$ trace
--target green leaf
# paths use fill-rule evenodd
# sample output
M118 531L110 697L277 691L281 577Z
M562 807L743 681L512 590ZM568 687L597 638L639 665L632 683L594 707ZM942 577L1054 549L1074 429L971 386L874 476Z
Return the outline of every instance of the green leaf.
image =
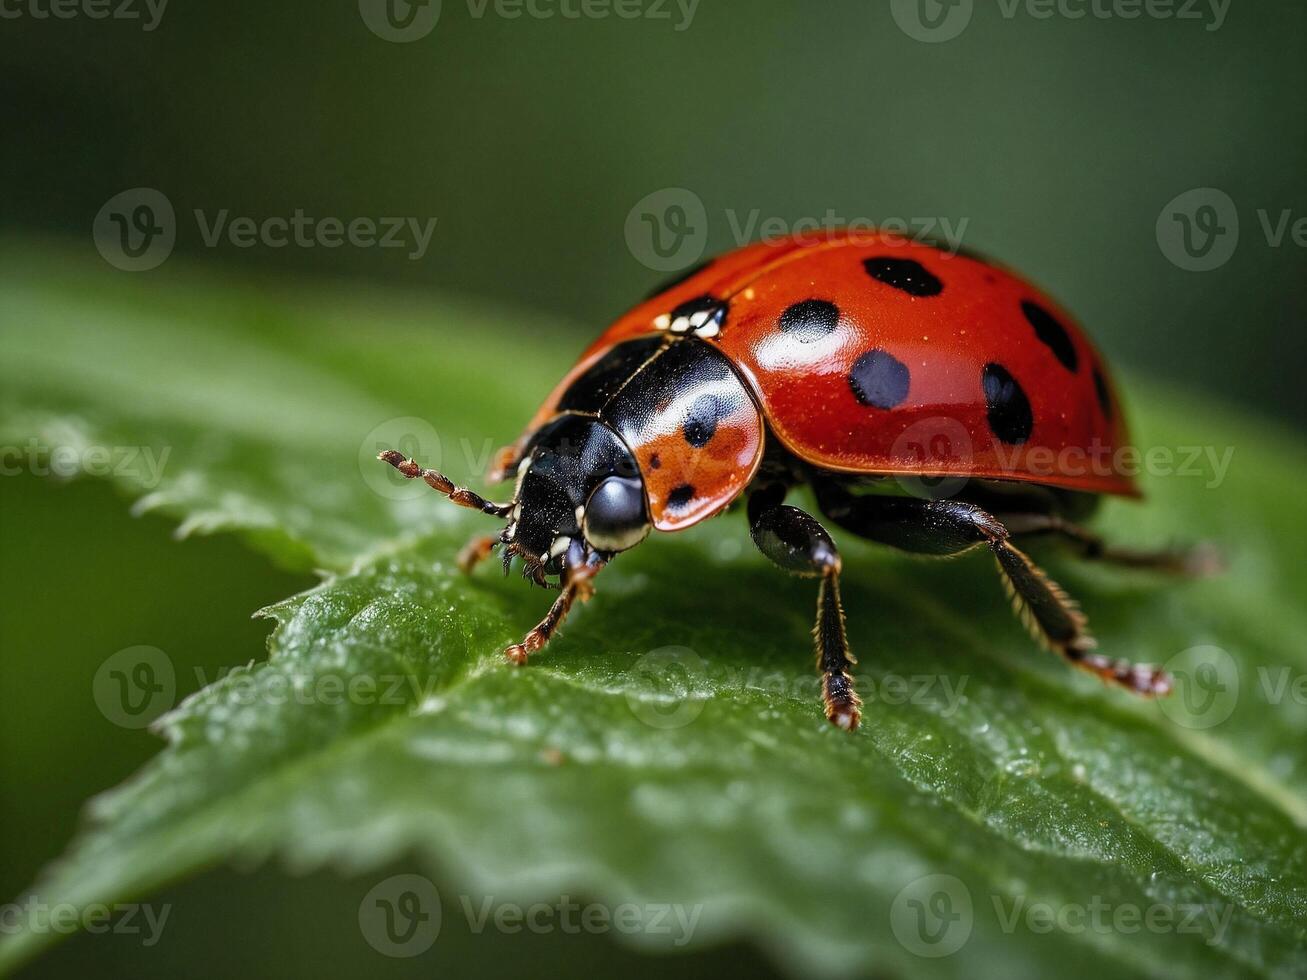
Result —
M364 465L377 440L407 432L455 478L472 479L492 444L510 440L574 353L545 320L368 290L290 288L201 277L178 261L139 279L11 245L0 251L0 441L33 467L53 466L60 453L195 531L236 530L280 563L324 571L322 585L264 610L275 622L266 663L233 649L233 671L158 720L167 745L133 780L93 801L89 829L33 888L47 904L122 901L213 863L276 858L293 872L326 865L357 873L415 851L450 888L512 902L584 894L604 903L674 903L695 921L693 944L744 933L801 972L960 977L977 973L1076 976L1301 976L1307 968L1307 627L1301 607L1307 528L1294 507L1307 459L1295 436L1135 383L1137 439L1142 446L1234 448L1228 475L1150 477L1148 504L1110 503L1099 526L1124 543L1216 538L1232 559L1224 578L1183 584L1041 556L1085 606L1104 650L1145 661L1180 661L1181 697L1162 708L1104 689L1036 649L1009 614L991 564L979 556L932 564L844 539L848 617L866 709L863 729L848 736L823 721L811 666L812 583L780 576L755 554L738 515L646 543L603 572L595 598L526 670L507 668L499 651L535 622L550 596L487 570L467 579L453 569L452 553L483 522ZM0 969L20 963L54 938L28 928L0 940ZM675 930L629 937L648 948L680 949ZM440 453L421 427L388 421L412 415L438 420ZM92 446L109 449L112 464L91 463Z

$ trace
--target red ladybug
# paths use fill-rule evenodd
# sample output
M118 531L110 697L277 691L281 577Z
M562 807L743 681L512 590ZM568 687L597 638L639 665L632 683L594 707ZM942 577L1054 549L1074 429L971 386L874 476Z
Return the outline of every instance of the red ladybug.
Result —
M1078 524L1104 494L1139 497L1134 481L1116 465L1118 448L1129 445L1123 418L1102 358L1063 309L1022 279L985 261L875 232L843 232L815 240L756 243L718 258L663 289L615 322L556 387L516 445L500 452L490 478L517 477L511 501L495 504L390 450L379 457L458 503L509 520L499 536L474 539L459 557L466 571L502 544L505 570L517 555L531 581L562 590L543 621L505 654L520 665L550 639L576 599L589 599L595 575L616 555L641 543L651 530L676 531L715 515L745 494L752 537L762 553L786 571L820 579L815 638L826 716L841 728L854 729L861 720L839 592L841 558L831 537L815 517L783 502L789 489L806 482L829 521L863 537L918 554L947 555L989 547L1015 607L1036 637L1078 667L1145 696L1168 693L1171 681L1162 670L1098 655L1076 603L1013 543L1014 538L1055 535L1089 558L1175 570L1193 568L1192 553L1127 551L1110 546Z

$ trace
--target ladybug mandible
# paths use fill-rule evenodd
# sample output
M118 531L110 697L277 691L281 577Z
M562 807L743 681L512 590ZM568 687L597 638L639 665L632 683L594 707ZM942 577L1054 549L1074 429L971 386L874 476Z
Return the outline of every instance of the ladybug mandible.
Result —
M849 231L810 241L762 242L722 256L659 291L611 325L556 387L518 442L498 454L488 477L497 482L517 474L512 500L496 504L391 450L379 458L460 504L509 521L499 536L475 538L458 557L466 572L502 544L505 571L518 556L529 580L561 591L543 620L505 654L518 665L546 644L576 601L591 597L594 577L612 558L642 542L652 528L675 532L713 516L744 495L753 540L764 555L784 570L819 579L815 639L826 717L849 731L861 720L839 591L841 560L833 539L815 517L783 502L789 489L806 482L830 522L867 539L915 553L942 556L989 548L1014 606L1036 638L1077 666L1144 696L1166 694L1171 681L1161 669L1098 655L1077 604L1015 545L1012 539L1041 536L1060 538L1087 558L1174 571L1196 571L1198 551L1139 552L1110 546L1076 522L1089 515L1101 495L1140 496L1131 477L1112 465L1128 434L1101 356L1063 310L1034 287L992 263L879 233ZM919 491L945 480L949 496Z

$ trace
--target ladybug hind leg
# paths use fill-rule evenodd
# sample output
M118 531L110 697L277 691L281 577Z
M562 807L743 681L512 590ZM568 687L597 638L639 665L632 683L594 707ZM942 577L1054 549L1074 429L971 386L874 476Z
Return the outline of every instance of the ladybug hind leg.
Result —
M833 540L817 520L796 507L784 505L785 487L773 484L756 490L749 498L748 511L752 538L761 552L780 568L802 576L820 578L814 636L817 667L822 676L822 693L826 716L836 726L851 731L859 726L861 702L855 690L850 668L857 663L849 648L839 587L841 560Z
M1195 578L1209 577L1224 570L1224 559L1216 547L1205 542L1191 546L1145 550L1112 545L1085 528L1057 514L1033 513L1000 514L1010 535L1023 537L1055 537L1069 546L1083 559Z
M1010 541L1011 532L1002 522L975 504L953 500L934 501L908 497L874 495L856 496L836 483L823 481L814 485L822 511L837 524L868 539L914 553L941 556L955 555L980 547L988 547L996 559L1000 575L1017 614L1036 639L1075 666L1091 672L1104 681L1148 697L1169 693L1172 680L1160 668L1107 657L1094 651L1097 644L1088 631L1087 620L1076 602L1046 573Z

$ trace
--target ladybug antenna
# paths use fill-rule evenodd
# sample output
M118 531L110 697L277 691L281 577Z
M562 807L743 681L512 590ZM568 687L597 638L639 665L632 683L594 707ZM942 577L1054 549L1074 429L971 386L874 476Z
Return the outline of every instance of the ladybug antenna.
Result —
M391 465L408 479L422 478L433 490L446 496L455 504L501 518L509 515L515 505L511 502L506 504L495 503L486 500L471 490L458 486L436 470L422 468L413 460L394 450L379 452L378 459Z

